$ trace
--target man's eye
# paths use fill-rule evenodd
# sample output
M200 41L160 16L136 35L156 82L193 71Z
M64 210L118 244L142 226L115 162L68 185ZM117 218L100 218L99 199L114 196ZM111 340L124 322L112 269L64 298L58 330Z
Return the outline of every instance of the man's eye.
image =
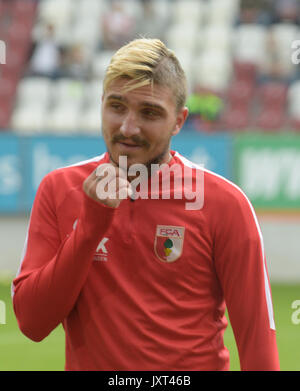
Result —
M119 111L122 110L123 106L121 104L117 103L111 103L110 106L112 108L115 110Z
M148 110L144 110L143 113L146 117L151 118L159 117L157 116L159 115L156 111L150 110L146 109Z

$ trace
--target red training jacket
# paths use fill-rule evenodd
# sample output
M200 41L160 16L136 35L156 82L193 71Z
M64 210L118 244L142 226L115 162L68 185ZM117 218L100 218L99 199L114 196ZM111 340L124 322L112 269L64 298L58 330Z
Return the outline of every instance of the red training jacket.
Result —
M261 232L252 206L247 198L237 186L225 179L190 162L172 150L172 159L169 164L170 169L176 162L182 168L185 178L195 181L196 173L201 171L204 179L204 204L200 210L186 210L187 199L162 199L162 192L159 199L126 199L115 209L100 204L86 196L81 188L84 180L99 164L110 161L107 153L97 158L49 173L40 184L32 210L28 234L18 275L13 282L13 305L20 329L26 336L35 341L40 341L62 322L66 336L66 370L229 370L229 354L223 342L223 336L227 323L224 313L226 304L236 340L242 370L279 370L271 294Z

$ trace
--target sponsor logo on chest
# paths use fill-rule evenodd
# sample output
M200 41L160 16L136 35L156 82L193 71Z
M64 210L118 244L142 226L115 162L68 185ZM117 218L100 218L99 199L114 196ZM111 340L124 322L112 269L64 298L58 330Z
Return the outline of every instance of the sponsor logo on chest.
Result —
M181 256L183 248L185 228L180 226L157 225L156 229L156 233L154 243L154 250L155 254L159 260L163 262L170 263L175 261ZM107 243L110 239L106 237L103 237L98 244L94 256L93 261L108 261L108 256ZM77 224L77 218L72 226L75 231Z
M158 225L156 229L156 233L154 245L154 250L156 255L160 261L165 262L173 262L177 260L181 256L183 247L184 238L184 234L185 228L178 226L172 226Z

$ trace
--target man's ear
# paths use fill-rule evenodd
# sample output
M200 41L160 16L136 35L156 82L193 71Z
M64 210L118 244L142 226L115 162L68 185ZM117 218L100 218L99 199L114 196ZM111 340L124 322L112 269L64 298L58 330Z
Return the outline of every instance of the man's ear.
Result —
M183 107L178 113L177 115L175 127L172 133L173 136L179 133L189 113L188 109L187 107Z

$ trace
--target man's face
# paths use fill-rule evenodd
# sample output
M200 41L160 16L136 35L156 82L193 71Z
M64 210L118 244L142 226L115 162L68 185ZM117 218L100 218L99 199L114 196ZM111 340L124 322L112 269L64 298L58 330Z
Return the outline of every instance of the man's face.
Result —
M128 167L136 163L144 164L148 166L152 163L164 163L169 161L169 150L171 137L179 132L187 116L188 112L186 107L177 112L174 95L171 90L167 87L156 85L152 89L150 85L137 88L128 92L124 92L123 88L127 80L121 79L117 79L109 85L102 98L102 132L110 157L111 161L117 164L120 156L127 156Z

